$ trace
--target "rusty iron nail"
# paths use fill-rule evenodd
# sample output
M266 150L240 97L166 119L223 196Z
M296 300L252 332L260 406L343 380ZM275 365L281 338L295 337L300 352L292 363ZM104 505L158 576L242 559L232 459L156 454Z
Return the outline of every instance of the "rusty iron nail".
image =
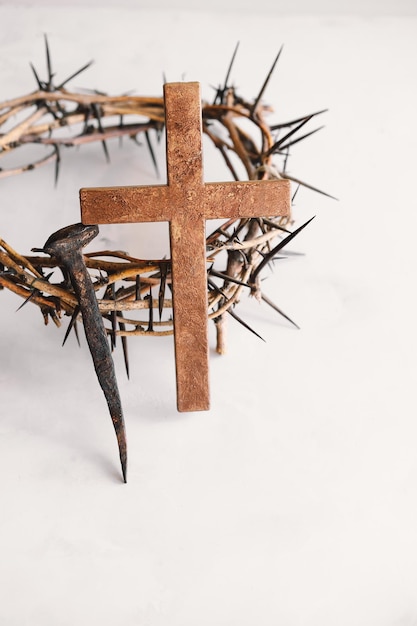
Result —
M43 251L55 257L59 263L63 265L68 273L80 306L86 338L90 350L98 380L105 396L116 434L118 443L123 479L126 483L127 469L127 451L125 427L120 397L115 374L114 365L105 329L90 276L85 265L82 250L100 232L97 225L85 225L78 223L61 229L50 236L44 246Z

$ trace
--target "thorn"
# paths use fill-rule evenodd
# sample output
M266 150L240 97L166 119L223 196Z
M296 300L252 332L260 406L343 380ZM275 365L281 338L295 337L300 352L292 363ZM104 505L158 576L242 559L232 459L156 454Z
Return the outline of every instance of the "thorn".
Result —
M251 111L252 115L255 113L260 101L267 86L280 56L283 49L282 45L275 59L271 68L257 97L251 108Z
M236 45L230 62L228 68L225 79L223 88L218 89L215 97L214 104L216 104L218 100L222 102L226 90L228 86L228 82L230 77L231 72L235 59L239 46L240 42L238 41Z
M309 115L293 120L289 122L277 124L270 127L270 130L277 130L283 128L292 126L301 122L309 117L310 118L319 115L328 111L328 109L324 109Z
M295 133L310 120L312 116L308 116L308 117L304 119L301 123L290 131L282 138L273 144L273 146L264 154L264 158L269 156L278 150L287 139Z
M127 378L130 379L130 372L128 354L128 350L127 337L122 335L121 339L123 351L124 361ZM119 320L119 327L121 331L125 331L126 325L125 327L125 323ZM123 313L121 310L119 313L119 317L123 317Z
M57 187L58 180L59 176L60 160L60 154L59 147L55 144L54 149L56 155L55 164L54 186Z
M135 287L135 299L136 301L141 300L141 281L140 274L138 274L137 276L136 274Z
M151 332L153 331L153 308L152 289L150 285L149 290L149 295L144 298L149 300L149 315L148 328L147 330Z
M300 184L298 184L294 193L291 199L291 204L293 204L295 198L300 188Z
M247 283L246 283L226 274L217 271L212 268L210 268L209 273L210 275L215 276L222 279L227 282L231 282L248 288L251 289L251 286Z
M56 87L56 90L60 90L70 81L84 71L93 64L93 60L91 60L83 66L78 70L72 74L62 82Z
M335 197L313 186L294 177L287 174L286 173L286 178L291 181L297 183L302 186L334 200L338 201L338 198Z
M80 340L79 336L78 329L77 321L76 320L73 327L77 342L79 347L81 347Z
M265 341L261 335L260 335L245 322L233 311L229 308L228 307L227 311L233 318L241 324L248 330L260 339L265 342Z
M290 231L279 224L268 218L264 217L262 219L264 223L272 228L274 228L290 234L291 231Z
M63 340L62 347L64 346L71 331L73 327L74 328L74 332L76 336L78 344L80 347L80 342L78 332L78 330L76 326L76 321L81 309L79 305L77 305L74 309L73 313L72 314L70 322L68 326Z
M151 157L156 173L158 179L159 177L159 172L157 162L152 145L150 139L148 130L146 130L144 134Z
M166 282L168 268L166 262L161 262L160 269L160 285L158 297L158 301L159 319L161 321L162 314L163 310L164 298L165 294Z
M24 301L16 310L15 312L17 312L23 308L34 296L40 293L37 289L34 289Z
M246 323L245 323L230 307L226 309L228 313L248 330L254 334L263 341L266 341L255 331ZM230 299L224 294L223 290L219 287L208 277L208 286L217 292L222 295L227 303Z
M264 294L262 292L261 297L263 301L264 301L277 312L288 321L298 329L300 329L300 327L288 316Z
M35 77L35 79L38 85L39 90L43 90L45 86L43 82L40 79L35 68L31 62L30 65L30 66Z
M315 129L299 137L288 143L284 146L281 146L281 150L288 150L289 147L303 140L321 130L325 126L322 126Z
M269 262L271 258L275 257L278 252L285 246L296 236L313 220L315 216L314 216L294 231L289 235L280 241L271 251L261 262L255 269L251 276L251 282L255 282L257 276L264 268Z
M47 68L48 76L47 90L50 91L52 88L52 83L53 75L52 70L50 53L48 39L46 34L44 34L45 47L46 53Z
M117 312L113 309L106 317L110 320L111 324L111 330L109 331L110 341L110 346L112 352L116 346L116 339L117 317ZM108 285L105 291L104 297L109 299L115 301L115 284L113 283Z
M101 120L101 115L99 107L95 102L92 106L93 110L97 120L98 126L100 133L104 134L104 131ZM110 163L110 158L106 142L105 140L102 140L102 145L105 156L107 162Z

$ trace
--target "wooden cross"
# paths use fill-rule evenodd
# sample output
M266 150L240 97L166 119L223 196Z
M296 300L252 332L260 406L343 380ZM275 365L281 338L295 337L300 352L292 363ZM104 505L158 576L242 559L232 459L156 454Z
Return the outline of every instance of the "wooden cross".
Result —
M82 220L84 224L106 224L168 221L170 226L175 354L177 385L177 406L179 411L209 410L208 319L206 242L205 223L209 219L288 215L290 210L290 184L288 180L274 180L214 183L204 183L202 152L202 119L199 83L166 83L164 88L166 131L167 185L80 189Z

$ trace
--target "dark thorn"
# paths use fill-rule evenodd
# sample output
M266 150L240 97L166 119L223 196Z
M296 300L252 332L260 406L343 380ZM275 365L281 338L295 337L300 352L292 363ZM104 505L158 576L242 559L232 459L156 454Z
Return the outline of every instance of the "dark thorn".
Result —
M55 144L54 149L56 155L55 164L55 168L54 185L56 188L58 181L59 176L60 160L61 162L59 147Z
M127 337L122 335L121 339L124 359L125 368L127 377L129 380L130 376L129 362L128 355L128 348ZM121 331L125 331L126 327L124 323L125 322L119 321L119 327ZM119 313L120 317L123 317L123 314L121 310Z
M274 303L265 295L262 292L261 297L263 301L264 301L277 312L288 321L298 329L300 329L301 328Z
M289 149L287 149L286 152L284 160L283 169L283 173L285 176L286 172L287 166L289 155Z
M73 328L76 338L78 344L80 347L80 340L79 336L78 329L77 321L75 321Z
M226 309L229 314L240 323L248 330L254 334L263 341L265 340L246 323L230 308ZM222 295L227 303L230 299L224 294L223 290L216 285L209 277L208 279L208 285L210 289L214 290Z
M239 46L239 40L236 45L230 62L228 68L225 79L223 88L218 90L215 99L214 103L215 105L218 99L221 103L223 100L223 98L228 86L228 82L230 77L231 72L235 59Z
M310 114L289 122L277 124L270 127L270 130L280 130L278 129L289 127L299 123L309 118L311 119L313 117L321 114L328 111L328 109L324 109L319 111L312 114Z
M227 311L233 318L241 324L248 330L260 339L265 342L265 341L262 336L261 336L245 322L233 311L229 308L228 307Z
M77 317L81 310L79 305L77 305L74 309L73 313L72 314L71 319L65 334L63 341L62 346L64 346L71 331L73 328L79 346L80 346L80 342L79 338L78 331L76 324Z
M291 199L291 204L293 204L295 198L300 188L300 184L298 184L296 189Z
M212 268L210 268L209 273L212 276L214 276L222 279L227 282L231 282L248 288L251 289L251 286L248 284L233 277L223 273L217 271Z
M288 150L288 148L314 134L323 128L325 127L323 126L322 126L315 129L289 142L285 145L280 148L282 150Z
M35 77L35 79L38 85L39 90L43 90L45 86L43 82L40 79L35 68L31 62L30 65L30 66Z
M137 276L136 274L135 287L135 299L136 301L141 300L141 279L139 273Z
M256 278L273 257L295 237L313 220L315 216L314 216L278 243L271 251L262 261L255 269L251 276L251 282L255 282Z
M40 293L37 289L34 289L30 294L24 301L16 310L16 312L17 312L23 308L31 299Z
M144 298L148 300L149 300L149 315L148 328L147 330L152 332L153 330L153 308L152 289L150 285L149 290L149 295Z
M161 261L160 268L160 284L158 298L158 302L159 320L161 321L162 314L163 310L166 282L167 274L168 270L167 263Z
M52 86L53 73L52 72L51 60L49 46L47 35L45 33L44 37L46 54L47 66L48 77L47 90L51 90Z
M280 230L289 234L292 231L290 231L279 224L268 218L264 217L262 219L264 223L272 228L274 228Z
M286 175L286 178L291 181L297 183L302 186L318 193L332 199L337 201L339 199L335 197L311 185L302 181L301 180L289 175Z
M150 139L148 130L146 130L145 133L145 137L147 144L156 173L157 178L159 178L159 173L157 161L154 152Z
M72 74L62 82L56 87L56 91L61 89L70 81L84 71L89 67L92 65L93 61L91 60L78 70Z
M297 126L290 131L282 138L273 144L273 145L263 156L268 157L279 149L287 139L295 133L310 120L312 116L310 116L305 119Z
M95 116L97 120L99 131L100 133L104 134L104 131L101 120L101 114L99 106L97 104L93 104L92 106L94 111ZM102 139L102 145L106 160L109 164L110 158L108 150L106 141Z
M226 89L228 85L228 83L233 65L235 60L236 56L240 43L241 42L237 41L231 60L228 68L224 83L224 88Z
M111 311L111 322L112 326L111 339L111 349L113 350L116 346L116 340L117 318L117 312L118 311L115 310ZM110 298L111 300L115 300L115 285L113 282L110 286Z
M283 49L282 45L275 59L271 68L257 97L251 108L252 115L254 113L255 113L259 103L268 84L280 56Z

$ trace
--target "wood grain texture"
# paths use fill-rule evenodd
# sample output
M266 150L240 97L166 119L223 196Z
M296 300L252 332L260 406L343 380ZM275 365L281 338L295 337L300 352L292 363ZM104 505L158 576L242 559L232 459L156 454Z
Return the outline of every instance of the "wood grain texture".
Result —
M179 411L209 410L209 383L207 301L207 272L205 252L205 220L210 219L290 215L290 184L289 180L243 181L205 184L203 175L201 102L199 83L168 83L164 87L167 153L167 185L80 189L82 220L84 224L148 222L165 221L170 222L170 237L173 283L174 330L177 386L177 406Z

